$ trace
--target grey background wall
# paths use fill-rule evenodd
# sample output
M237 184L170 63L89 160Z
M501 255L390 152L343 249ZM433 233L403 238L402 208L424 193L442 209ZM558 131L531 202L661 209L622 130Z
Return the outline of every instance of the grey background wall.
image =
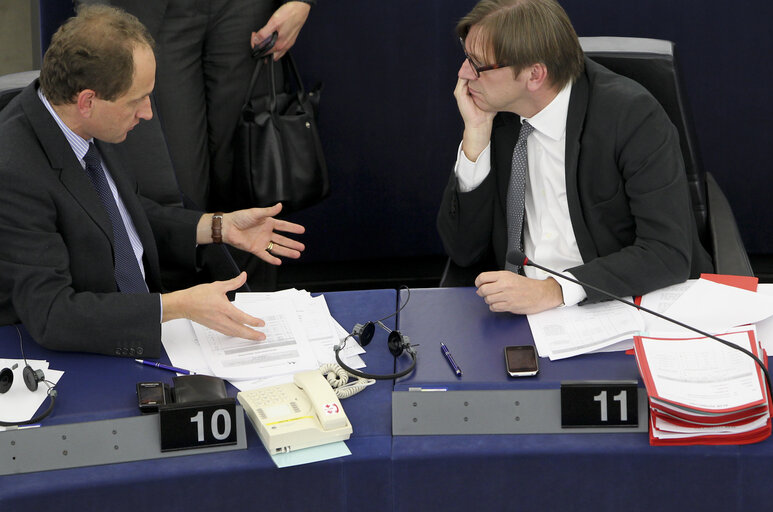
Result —
M37 30L33 31L33 15L37 4L37 0L0 0L0 75L34 69L35 65L33 58L33 33L38 34ZM35 45L36 50L40 45Z

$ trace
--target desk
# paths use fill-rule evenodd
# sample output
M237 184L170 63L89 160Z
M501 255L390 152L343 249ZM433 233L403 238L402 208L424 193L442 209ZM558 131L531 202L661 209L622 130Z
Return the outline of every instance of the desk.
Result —
M744 446L652 447L645 433L618 434L561 434L430 436L394 436L392 453L396 511L526 510L658 510L768 510L769 471L773 468L773 441ZM488 363L496 375L486 381L497 386L533 386L560 379L591 379L595 368L608 378L617 371L617 378L631 378L636 365L632 357L622 353L587 355L553 362L540 358L541 370L538 378L510 379L504 375L503 346L532 343L526 317L491 313L472 288L412 290L409 303L399 316L399 327L420 348L416 374L396 384L396 388L441 378L422 369L422 362L430 358L442 358L439 341L447 342L462 369L479 364L461 358L460 342L478 346L477 356ZM448 367L447 385L456 390L461 385ZM481 387L474 372L468 382L471 388ZM461 382L467 386L467 374Z
M366 391L342 402L355 430L347 444L353 455L309 465L277 470L250 424L246 422L248 449L244 450L7 476L0 478L0 509L7 511L31 509L136 511L247 510L392 510L390 405L391 381L380 381ZM172 373L136 364L133 360L96 355L46 351L25 335L24 346L27 358L48 359L52 368L66 371L58 386L59 395L54 412L43 424L49 425L106 419L138 415L134 385L139 381L163 380L171 384ZM332 315L348 330L358 322L383 317L396 308L395 290L376 290L365 292L339 292L325 294ZM365 358L370 371L381 373L393 372L394 360L386 348L386 332L379 329ZM1 355L10 358L19 358L17 336L14 327L0 327ZM394 318L385 322L394 328Z
M582 510L605 511L768 510L770 470L773 466L773 441L744 446L651 447L646 434L561 434L430 436L391 436L390 396L393 386L387 381L343 402L354 427L349 457L281 470L275 469L253 429L247 426L248 450L0 477L0 509L12 511L52 507L58 510L141 510L145 511L206 510L376 510L419 511ZM441 356L438 344L442 338L453 347L462 340L479 345L481 358L490 358L495 372L502 370L501 344L531 342L526 318L491 313L472 289L416 289L398 319L399 329L419 346L416 378L425 378L422 361ZM106 418L111 415L136 414L133 391L135 381L159 379L158 371L116 358L47 352L28 340L25 346L29 356L47 358L54 368L65 370L58 407L48 422ZM345 327L384 316L395 307L395 291L378 291L326 293L331 312ZM593 377L582 372L595 368L621 372L621 378L629 378L634 360L623 354L599 354L552 362L543 359L540 379ZM379 328L365 359L372 372L392 372L393 359L385 347L386 333ZM14 329L0 328L3 357L17 357ZM82 396L92 396L91 406L83 403ZM106 388L99 393L89 390L96 385ZM503 377L501 386L514 383ZM537 381L523 378L520 385Z

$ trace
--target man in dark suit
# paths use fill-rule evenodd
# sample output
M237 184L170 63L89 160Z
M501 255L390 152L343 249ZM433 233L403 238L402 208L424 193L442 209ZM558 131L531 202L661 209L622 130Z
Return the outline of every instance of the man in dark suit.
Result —
M152 39L138 19L117 9L101 6L85 8L58 30L44 58L39 81L26 88L0 114L0 234L0 324L22 321L37 342L51 349L82 351L132 357L157 357L160 353L161 322L185 317L229 335L258 340L266 336L254 329L264 322L237 309L228 300L225 293L241 286L247 278L244 273L228 281L209 283L170 293L161 293L159 271L160 259L195 268L197 245L225 242L251 252L270 264L282 263L278 256L298 258L304 246L278 232L303 233L303 226L274 219L281 206L213 215L160 205L141 196L132 175L125 173L115 148L137 124L152 117L149 97L156 81Z
M699 242L692 214L677 132L660 105L643 87L584 58L577 36L564 10L553 0L481 0L456 28L466 56L460 70L455 95L465 126L456 167L446 188L438 217L438 229L450 258L462 268L487 261L503 270L481 272L474 281L491 310L529 314L559 306L602 300L602 294L526 266L524 270L505 261L508 250L523 250L528 258L618 295L639 295L712 270L710 258Z

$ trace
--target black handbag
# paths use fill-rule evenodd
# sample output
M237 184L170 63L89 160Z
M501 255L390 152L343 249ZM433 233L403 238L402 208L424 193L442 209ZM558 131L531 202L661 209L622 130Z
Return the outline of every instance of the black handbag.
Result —
M283 203L283 214L311 206L326 197L330 191L329 177L316 123L321 83L306 94L295 62L288 51L282 59L286 74L285 87L277 94L275 63L271 57L259 58L252 76L235 135L234 146L234 181L237 185L236 199L242 207L267 207L279 202ZM269 77L269 92L267 96L253 97L253 90L264 67ZM295 91L291 90L291 76L295 82Z

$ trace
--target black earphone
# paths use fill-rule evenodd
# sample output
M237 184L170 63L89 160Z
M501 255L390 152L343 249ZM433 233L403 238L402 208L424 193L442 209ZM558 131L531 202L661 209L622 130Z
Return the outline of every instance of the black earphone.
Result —
M23 379L27 388L32 392L36 391L38 387L38 383L45 380L44 374L42 370L34 370L27 364L25 359L25 366L22 373ZM18 362L10 368L4 368L0 373L0 394L7 392L13 383L14 377L13 371L18 367Z
M338 364L349 373L358 377L377 380L391 380L407 375L414 370L417 360L416 352L410 341L409 337L396 330L389 329L382 321L398 314L407 304L410 297L410 289L404 286L400 288L407 290L408 294L404 303L393 313L375 321L369 321L364 324L356 324L351 333L346 336L340 344L334 346L335 357ZM389 351L396 359L405 352L411 357L411 363L408 368L396 373L382 375L366 373L349 367L340 359L340 352L345 346L348 339L353 338L358 339L360 346L365 347L370 343L375 333L375 325L380 326L389 333L387 344Z
M52 412L57 394L53 384L46 381L43 370L34 370L27 362L23 347L22 336L18 326L15 326L20 342L21 351L25 366L22 372L23 379L27 388L32 392L37 391L39 382L43 382L49 386L47 394L50 399L49 407L40 415L29 420L17 422L6 422L0 421L0 426L9 426L26 425L36 423L47 417ZM7 392L13 383L14 377L13 370L17 368L19 364L15 364L10 368L4 368L0 373L0 394Z

